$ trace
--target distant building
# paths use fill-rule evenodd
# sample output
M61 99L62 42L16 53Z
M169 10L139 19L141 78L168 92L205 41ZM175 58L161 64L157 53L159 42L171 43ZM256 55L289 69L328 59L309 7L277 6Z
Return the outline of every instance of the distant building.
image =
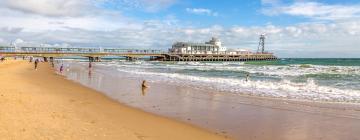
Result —
M218 54L225 53L226 51L226 47L223 47L220 40L214 37L208 42L202 43L180 42L177 42L173 44L171 49L169 49L170 54L171 53L182 54Z
M252 54L252 52L248 50L244 49L228 49L226 52L226 54L233 55L237 55L248 54Z

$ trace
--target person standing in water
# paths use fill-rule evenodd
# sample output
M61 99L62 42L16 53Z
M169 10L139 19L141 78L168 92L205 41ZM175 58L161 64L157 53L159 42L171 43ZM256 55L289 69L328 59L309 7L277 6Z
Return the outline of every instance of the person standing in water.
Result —
M92 67L92 63L90 61L89 63L89 69L93 68Z
M142 84L142 88L148 88L146 81L147 80L143 80Z
M250 74L248 73L247 72L245 81L248 82L250 77Z
M39 61L37 58L34 63L35 69L36 71L37 69L37 68Z
M146 91L148 87L148 86L145 80L143 80L142 85L142 95L145 96L146 95Z

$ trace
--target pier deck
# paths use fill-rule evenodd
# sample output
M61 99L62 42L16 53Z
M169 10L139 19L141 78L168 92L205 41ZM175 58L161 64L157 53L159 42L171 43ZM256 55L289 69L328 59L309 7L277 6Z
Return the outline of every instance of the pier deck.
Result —
M129 60L134 60L145 57L150 57L150 60L165 61L251 61L274 60L278 58L271 53L261 53L239 54L180 54L168 53L163 51L157 50L150 50L128 49L110 49L88 48L59 48L27 47L23 47L19 49L15 49L14 47L0 47L0 56L23 56L46 57L58 57L75 56L86 57L90 60L100 60L99 58L107 56L119 56L127 58Z

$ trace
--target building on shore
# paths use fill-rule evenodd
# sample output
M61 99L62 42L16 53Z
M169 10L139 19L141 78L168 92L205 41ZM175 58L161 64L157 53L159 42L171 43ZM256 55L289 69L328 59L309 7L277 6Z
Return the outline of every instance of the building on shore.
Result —
M225 53L226 49L226 47L223 47L220 40L214 37L209 41L204 43L180 42L177 42L173 44L171 49L169 49L169 53L182 54L218 54Z

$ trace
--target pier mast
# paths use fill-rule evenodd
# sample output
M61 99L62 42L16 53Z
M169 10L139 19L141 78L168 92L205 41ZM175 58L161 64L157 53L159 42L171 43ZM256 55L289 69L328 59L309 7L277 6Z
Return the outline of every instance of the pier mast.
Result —
M261 53L264 53L265 51L265 34L261 34L259 40L259 44L257 52L259 53L260 51L261 48Z

